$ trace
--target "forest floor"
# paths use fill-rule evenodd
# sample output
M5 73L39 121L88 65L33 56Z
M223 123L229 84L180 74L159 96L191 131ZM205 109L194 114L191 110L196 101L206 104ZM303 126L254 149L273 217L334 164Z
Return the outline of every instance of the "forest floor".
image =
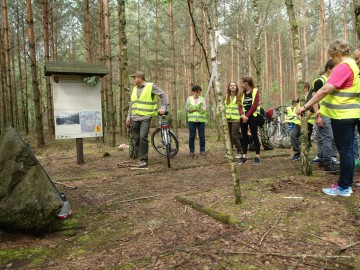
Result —
M71 205L73 216L64 221L61 229L39 236L0 231L0 269L115 269L119 270L144 269L338 269L360 269L360 187L354 187L352 197L332 197L322 194L321 189L335 182L338 176L324 173L313 164L313 175L309 177L302 176L300 170L301 162L291 162L292 151L288 149L278 149L262 152L262 165L253 167L250 162L237 166L241 180L242 204L236 205L229 166L224 156L223 142L218 141L211 129L207 130L207 155L190 158L187 145L187 130L180 129L180 153L172 160L172 168L167 168L166 160L150 148L148 169L135 170L128 166L137 162L128 158L127 150L121 151L116 148L107 147L93 139L84 139L85 165L76 165L75 140L49 140L46 147L37 148L35 139L28 138L36 156L52 179L60 183L56 185L59 191L64 191ZM234 220L239 220L237 225L224 224L206 214L181 203L177 200L178 196L191 200L204 208L228 215ZM360 181L360 175L357 171L355 180ZM254 152L249 152L249 158L254 157ZM125 138L119 143L127 143ZM111 155L104 157L105 151Z

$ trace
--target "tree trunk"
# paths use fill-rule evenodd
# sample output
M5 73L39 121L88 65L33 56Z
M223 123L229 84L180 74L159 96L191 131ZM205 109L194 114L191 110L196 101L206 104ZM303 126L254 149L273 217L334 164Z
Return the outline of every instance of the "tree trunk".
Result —
M214 83L216 92L217 104L217 108L221 115L221 125L223 134L225 139L224 143L226 147L226 151L230 154L228 160L232 177L234 184L235 204L240 204L242 201L240 183L240 178L237 169L236 164L234 161L232 146L229 133L225 112L224 101L222 92L220 88L220 80L219 75L217 69L217 51L215 50L214 39L215 33L211 23L211 20L206 4L204 4L205 14L207 14L207 31L210 45L212 66L215 71Z
M343 22L344 40L348 41L348 29L347 24L348 26L347 21L347 0L343 0L343 4L344 16Z
M24 87L25 91L21 94L24 96L25 102L25 109L24 107L25 113L25 127L26 135L30 134L29 133L29 104L28 85L28 71L27 73L28 68L27 61L24 61ZM27 54L26 38L25 23L23 19L21 24L23 37L22 47L23 51L23 55L26 56Z
M3 45L3 42L0 42L0 56L1 54L0 61L0 66L1 74L0 72L1 88L1 113L0 126L0 130L5 128L4 127L6 122L6 78L5 73L6 75L5 67L5 63L4 61L5 57ZM0 40L3 40L2 31L0 31Z
M195 85L195 50L194 31L194 25L192 22L193 4L193 0L189 0L188 3L189 12L190 16L190 24L189 22L190 29L189 33L190 49L190 57L191 55L190 64L190 83L191 87Z
M18 100L17 95L18 97L17 90L16 70L15 59L15 35L14 28L11 28L10 34L11 39L11 43L10 45L12 49L11 50L11 64L12 84L11 82L12 88L13 103L14 111L14 124L16 129L20 128L19 127L19 121L18 104Z
M7 2L6 0L2 0L3 34L4 39L3 40L4 55L5 73L5 78L6 86L5 91L7 90L8 91L6 97L7 95L6 103L7 101L8 106L6 106L7 110L5 116L6 114L6 119L5 126L8 120L9 121L10 121L12 127L14 127L14 114L13 95L13 91L11 81L11 76L10 57L9 34L8 16L7 9Z
M327 58L326 45L327 47L326 30L326 26L325 21L326 23L325 15L324 0L320 0L320 19L321 37L321 63L325 63Z
M260 40L261 36L260 21L258 10L258 5L257 0L253 0L253 8L255 24L255 35L254 39L255 51L255 63L254 63L256 74L256 85L259 91L261 91L261 75L262 71L261 50L261 45Z
M279 92L280 96L279 101L280 101L280 105L283 105L283 82L282 71L283 67L282 58L282 52L281 37L281 33L279 33L278 36L278 41L279 63Z
M307 39L307 19L306 6L306 2L307 1L303 0L303 18L302 16L303 24L303 30L304 54L305 60L304 58L305 68L305 76L304 81L309 81L310 79L309 59Z
M158 80L158 63L159 45L159 0L156 0L156 4L155 19L155 35L156 33L155 42L155 70L154 81L157 82Z
M112 61L110 35L110 26L109 19L110 15L109 10L109 0L104 0L104 21L105 43L105 51L106 63L109 73L105 78L106 80L106 87L108 95L108 116L109 121L108 130L108 134L109 138L108 142L109 146L114 147L116 142L115 137L116 133L115 132L116 123L115 118L114 102L112 86Z
M32 13L32 9L31 0L26 0L27 21L28 23L28 38L29 46L30 60L32 80L33 95L35 112L36 129L37 139L38 146L42 146L45 144L44 137L42 118L41 109L41 98L40 100L41 95L39 89L39 84L37 74L37 66L36 57L35 44L33 24L34 24Z
M91 44L91 32L90 17L90 13L89 0L84 0L84 15L85 23L84 21L85 29L85 38L86 42L85 43L87 54L87 62L89 63L93 63L93 54Z
M103 5L102 0L98 0L97 3L97 9L98 15L97 13L98 18L97 25L97 59L100 63L104 63L104 30ZM107 104L108 100L107 99L106 86L103 79L101 86L101 100L103 124L103 140L108 135L107 132L108 127L107 126L109 125L108 120Z
M16 44L17 52L17 60L19 76L19 82L18 80L19 86L19 90L21 106L20 128L21 130L25 130L25 116L26 118L25 109L25 100L24 96L23 73L23 68L21 58L21 48L22 44L20 38L20 31L17 31L16 35L17 37L17 46ZM17 1L16 6L16 25L18 30L22 29L21 24L19 6L19 1Z
M357 40L360 41L360 0L354 0L354 6L355 22L357 36Z
M44 55L45 61L49 61L50 59L49 46L50 48L49 41L49 29L48 8L48 0L42 0L42 4L43 26L44 48ZM50 134L53 135L55 134L54 118L53 105L52 93L49 75L45 77L46 84L46 88L47 108L47 114L48 126Z
M286 0L285 2L287 9L287 13L288 13L292 36L294 56L296 64L297 84L297 92L299 97L304 97L300 99L300 104L303 105L305 101L304 95L302 92L304 88L304 83L302 77L302 64L301 53L299 45L298 26L294 13L292 0ZM307 123L307 117L301 117L301 132L300 141L302 168L302 173L308 176L312 174L312 172L308 157L309 153L307 137L307 130L308 132Z
M174 22L173 9L172 0L169 3L169 21L170 41L170 45L171 77L171 83L172 101L172 105L171 109L172 115L172 126L174 131L178 136L177 115L177 99L176 78L176 72L175 51L175 45L174 26Z
M127 47L126 24L125 0L118 0L119 12L118 17L119 15L119 43L120 65L119 63L120 69L120 105L121 103L120 112L120 118L122 123L124 123L127 116L128 108L129 110L130 95L128 69L128 54ZM138 157L138 154L135 147L135 143L133 139L131 133L129 129L127 129L127 132L129 144L129 157L135 159ZM125 129L127 127L124 125Z

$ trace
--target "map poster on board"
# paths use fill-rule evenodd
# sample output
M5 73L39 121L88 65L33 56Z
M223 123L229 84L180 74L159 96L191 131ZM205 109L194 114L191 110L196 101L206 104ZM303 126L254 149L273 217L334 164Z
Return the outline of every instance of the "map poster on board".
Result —
M60 78L59 82L52 81L54 108L55 130L55 138L58 139L84 138L91 137L99 137L103 136L100 89L100 81L95 86L85 83L80 79L76 79Z

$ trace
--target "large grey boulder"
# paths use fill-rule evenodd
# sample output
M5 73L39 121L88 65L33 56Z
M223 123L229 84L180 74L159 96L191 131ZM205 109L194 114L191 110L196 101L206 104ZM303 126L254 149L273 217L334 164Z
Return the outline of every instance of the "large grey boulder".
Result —
M51 180L39 163L28 146L14 129L10 127L5 130L0 136L0 227L4 229L9 229L19 231L42 232L46 230L56 221L57 215L63 206L63 202L59 194Z

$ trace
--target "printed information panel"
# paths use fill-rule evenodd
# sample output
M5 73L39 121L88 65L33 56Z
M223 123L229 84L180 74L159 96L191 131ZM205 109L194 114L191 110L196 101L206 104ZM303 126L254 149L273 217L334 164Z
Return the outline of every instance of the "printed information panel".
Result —
M58 139L83 138L92 137L99 137L103 136L101 104L100 87L100 81L95 86L85 83L80 79L60 79L58 83L52 81L54 108L55 130L55 138Z

